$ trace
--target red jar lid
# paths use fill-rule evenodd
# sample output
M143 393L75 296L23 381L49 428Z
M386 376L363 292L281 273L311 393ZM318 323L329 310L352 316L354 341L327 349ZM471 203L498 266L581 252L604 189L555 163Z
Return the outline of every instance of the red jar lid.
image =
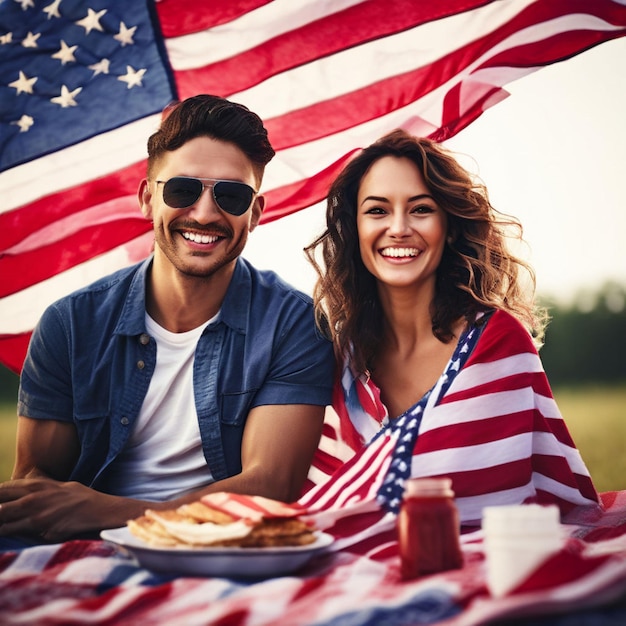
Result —
M449 478L414 478L406 480L404 490L405 496L412 497L455 497L451 487L453 481Z

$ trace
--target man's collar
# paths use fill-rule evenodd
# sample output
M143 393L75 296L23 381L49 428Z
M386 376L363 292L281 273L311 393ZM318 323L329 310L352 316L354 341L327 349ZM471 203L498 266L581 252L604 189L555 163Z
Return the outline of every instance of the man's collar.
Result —
M251 269L249 263L240 257L237 260L230 283L221 306L217 321L221 321L236 331L241 333L245 333L247 325L247 316L250 306L252 278L251 277Z
M237 332L245 333L247 325L247 314L250 304L252 279L251 278L251 269L248 262L238 257L230 282L215 323L223 322ZM115 332L122 335L133 336L146 332L145 323L145 316L146 308L145 304L146 284L149 269L154 258L150 255L138 268L132 279L124 306L118 323Z

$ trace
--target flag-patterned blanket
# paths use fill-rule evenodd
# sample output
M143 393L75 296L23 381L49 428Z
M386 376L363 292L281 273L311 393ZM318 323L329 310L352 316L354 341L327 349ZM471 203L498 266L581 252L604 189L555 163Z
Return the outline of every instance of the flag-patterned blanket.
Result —
M417 404L384 428L386 413L371 380L353 377L347 368L334 399L335 414L329 412L318 452L309 475L309 486L314 485L300 501L323 516L325 529L340 525L342 538L353 546L365 540L364 551L384 544L378 533L387 534L401 497L405 477L451 477L463 526L480 526L483 507L534 502L557 504L564 515L574 506L594 506L597 495L586 467L571 437L554 399L537 351L525 329L508 313L497 311L463 334L446 369L433 389Z
M568 538L562 549L544 562L504 598L492 598L486 585L486 566L480 531L463 536L463 549L465 561L463 569L405 582L400 580L398 558L372 559L343 549L320 554L294 574L256 580L192 577L154 574L103 541L77 541L29 548L21 551L0 553L0 620L1 624L64 625L76 624L159 625L299 626L304 625L385 625L444 624L450 626L473 626L524 615L534 624L541 624L540 616L555 615L555 624L558 615L569 615L590 624L623 624L626 616L626 491L602 493L603 513L599 516L582 508L566 527Z

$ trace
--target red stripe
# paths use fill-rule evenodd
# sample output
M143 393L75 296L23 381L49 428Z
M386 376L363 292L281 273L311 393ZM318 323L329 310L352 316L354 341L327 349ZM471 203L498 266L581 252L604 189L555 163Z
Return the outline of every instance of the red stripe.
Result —
M325 531L332 533L337 538L349 537L366 530L372 526L381 519L384 513L381 509L376 511L367 513L360 513L352 515L348 515L339 518L335 524Z
M341 469L341 474L333 477L333 481L324 484L314 491L310 492L301 500L301 504L313 510L319 507L321 502L325 502L324 509L333 508L348 500L359 501L367 496L372 487L380 484L385 474L390 461L389 446L390 438L385 436L378 439L365 448L361 452L344 463Z
M500 311L496 311L487 323L487 328L489 332L485 331L480 340L481 350L472 352L465 367L478 363L488 363L510 357L512 353L523 354L536 352L530 335L526 332L518 332L523 328L520 322L514 318Z
M521 373L493 379L468 388L455 391L453 390L442 399L441 404L450 404L481 396L525 389L532 387L535 379L540 378L545 378L543 372L532 373L528 372L521 372ZM500 359L494 355L493 361ZM484 355L480 354L481 360L483 360ZM524 355L521 354L516 356L522 357ZM550 397L551 393L546 395Z
M486 466L480 469L449 473L445 475L452 479L452 488L457 496L470 497L496 493L500 491L526 486L531 475L530 458L526 458L508 463L487 466L489 460L485 459Z
M563 444L574 448L576 447L570 432L569 431L566 423L563 419L553 418L545 418L545 423L549 425L550 432L553 433L558 441Z
M54 223L63 218L95 206L126 196L135 196L139 182L146 175L146 161L141 161L102 177L92 180L85 184L76 185L45 196L19 208L0 214L0 250L5 251L40 229ZM138 204L137 211L140 216Z
M27 350L31 335L31 331L26 333L11 335L0 335L0 362L14 373L19 374L26 356Z
M259 496L255 496L225 492L215 492L202 497L201 502L209 507L228 514L237 519L247 519L258 520L262 518L289 517L295 517L303 513L304 509L298 504L290 505L283 502Z
M175 37L202 31L233 20L255 9L271 2L271 0L238 0L234 2L230 0L211 0L209 11L206 4L197 0L162 0L156 3L156 9L162 32L165 38Z
M4 275L0 286L0 298L17 292L28 286L39 283L101 254L109 251L151 230L151 225L140 215L135 219L129 218L108 223L87 227L53 244L29 251L16 256L5 254L0 260L0 272Z
M531 433L537 430L548 431L545 423L533 424L534 410L529 410L463 423L457 423L440 427L420 433L415 448L415 454L423 454L433 451L485 444L522 434ZM464 411L459 404L459 411ZM536 426L543 426L539 430ZM493 439L497 433L497 439Z
M578 490L579 486L576 475L572 473L572 471L565 457L550 455L534 454L531 461L534 471L549 477L573 489Z
M358 150L353 150L334 162L329 166L307 179L301 180L289 185L274 189L265 193L267 205L260 222L267 223L311 206L327 197L329 187L332 181L343 168L345 164Z
M316 469L329 476L342 466L343 462L334 456L320 449L319 448L316 452L313 464Z

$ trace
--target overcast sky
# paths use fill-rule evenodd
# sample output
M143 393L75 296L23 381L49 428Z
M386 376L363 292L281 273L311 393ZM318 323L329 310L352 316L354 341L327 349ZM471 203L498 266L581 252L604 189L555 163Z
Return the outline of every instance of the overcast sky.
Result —
M521 220L529 246L528 257L536 270L539 293L568 303L582 289L596 290L608 279L626 285L626 37L597 46L567 61L547 67L506 86L511 96L490 109L466 129L447 142L448 147L468 157L462 157L465 165L479 174L488 187L492 204L501 211L515 215ZM323 228L324 207L319 205L260 227L251 235L244 255L259 267L274 269L292 284L310 294L315 276L301 251Z

